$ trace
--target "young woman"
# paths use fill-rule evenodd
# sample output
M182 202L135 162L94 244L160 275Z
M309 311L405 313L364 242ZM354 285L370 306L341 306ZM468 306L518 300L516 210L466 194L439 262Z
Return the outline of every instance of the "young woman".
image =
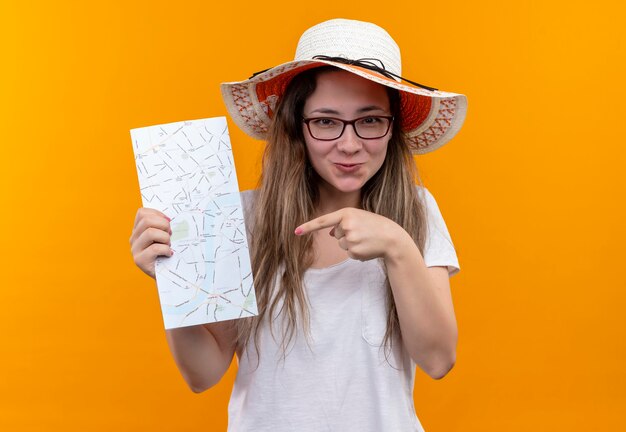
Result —
M229 407L229 431L423 431L415 413L412 395L416 365L436 380L446 375L454 364L458 334L448 277L460 270L452 242L433 196L420 185L412 154L432 151L452 138L464 121L466 102L464 95L442 92L401 78L399 49L386 31L373 24L348 20L331 20L308 29L300 39L295 60L254 75L247 81L222 84L222 94L233 120L249 135L267 140L258 190L242 192L259 312L257 317L169 330L165 334L175 361L192 391L200 392L217 384L237 354L238 372ZM153 278L155 257L169 254L169 220L159 211L143 208L138 211L130 243L136 264Z

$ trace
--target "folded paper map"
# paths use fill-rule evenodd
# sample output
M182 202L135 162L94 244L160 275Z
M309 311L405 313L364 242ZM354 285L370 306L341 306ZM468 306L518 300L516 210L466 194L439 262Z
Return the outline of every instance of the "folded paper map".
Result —
M156 279L165 327L169 329L257 315L257 306L251 271L250 259L241 201L225 116L132 129L131 134L143 206L159 210L171 218L171 248L175 251L171 257L158 256L155 266Z

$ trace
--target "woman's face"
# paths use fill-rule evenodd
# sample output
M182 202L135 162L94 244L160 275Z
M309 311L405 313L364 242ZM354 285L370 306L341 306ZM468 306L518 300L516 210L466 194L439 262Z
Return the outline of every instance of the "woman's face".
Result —
M385 137L374 139L363 139L357 136L352 125L346 125L342 135L337 139L330 141L324 141L313 138L303 122L303 132L310 162L323 181L321 187L328 187L330 192L340 192L347 193L359 191L363 186L381 167L385 159L388 143L391 137L391 127ZM332 117L346 120L350 120L370 115L391 115L388 93L383 86L345 71L331 71L318 74L315 92L306 100L303 111L303 118L320 117Z

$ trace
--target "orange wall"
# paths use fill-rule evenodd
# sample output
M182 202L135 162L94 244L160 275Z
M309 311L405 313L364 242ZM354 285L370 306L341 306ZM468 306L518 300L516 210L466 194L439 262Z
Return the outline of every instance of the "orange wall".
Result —
M445 379L435 382L418 370L415 388L416 411L428 431L626 430L626 420L618 413L626 408L624 280L620 270L624 257L624 137L625 57L624 8L616 1L486 1L411 2L392 8L382 1L241 3L139 1L77 2L23 2L4 0L0 6L1 182L3 242L1 259L0 430L193 430L225 430L228 399L234 377L234 367L217 387L197 396L187 389L167 349L154 282L133 265L128 242L136 210L141 204L129 133L130 128L226 114L219 95L219 82L246 79L251 73L291 59L301 31L332 16L372 20L386 28L403 48L404 76L442 89L468 94L468 120L460 134L442 149L417 159L425 183L438 200L456 246L463 270L451 280L460 333L457 364ZM258 159L262 145L246 137L229 122L241 189L253 187L258 174Z

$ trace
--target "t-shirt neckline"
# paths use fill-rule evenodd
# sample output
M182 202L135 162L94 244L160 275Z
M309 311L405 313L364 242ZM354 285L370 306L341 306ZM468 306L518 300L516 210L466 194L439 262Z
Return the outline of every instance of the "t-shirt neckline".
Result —
M309 268L304 272L307 273L324 273L322 272L333 270L342 267L348 263L349 262L354 260L350 258L348 258L344 260L326 267L320 268Z

